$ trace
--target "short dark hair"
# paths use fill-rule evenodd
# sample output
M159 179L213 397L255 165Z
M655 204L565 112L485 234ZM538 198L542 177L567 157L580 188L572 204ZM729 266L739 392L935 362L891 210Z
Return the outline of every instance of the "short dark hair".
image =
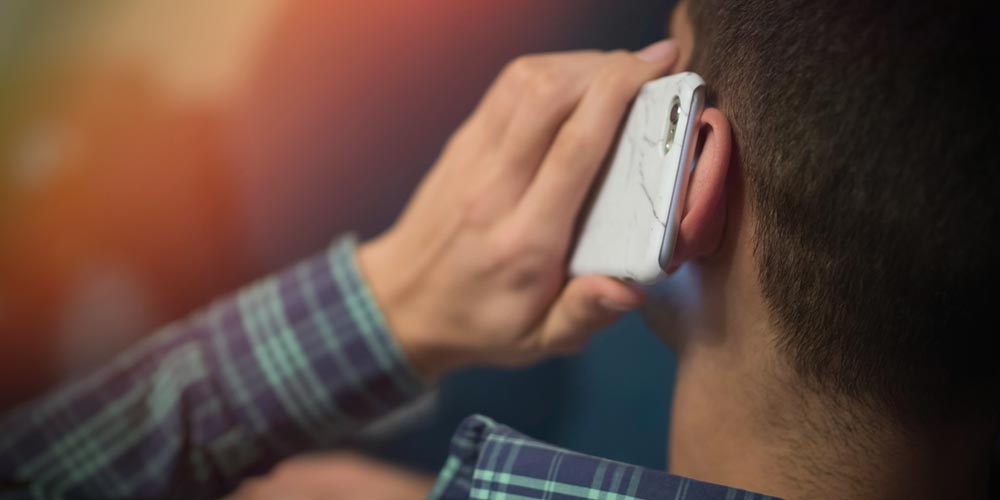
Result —
M997 270L1000 129L997 123L997 83L986 9L970 2L855 0L691 0L688 10L696 36L692 67L707 79L711 97L732 121L737 160L746 181L749 204L757 222L755 257L766 302L776 322L778 344L802 380L823 394L840 395L911 422L936 424L996 417L998 394L997 328L993 315Z

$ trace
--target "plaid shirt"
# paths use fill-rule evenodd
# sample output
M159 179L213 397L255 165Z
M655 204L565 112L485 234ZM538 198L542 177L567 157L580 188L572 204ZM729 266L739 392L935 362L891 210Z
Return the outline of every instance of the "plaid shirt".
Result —
M526 500L530 499L569 500L764 500L772 497L677 476L664 472L572 452L529 438L484 416L475 415L465 419L452 439L449 457L430 495L431 500L487 499L496 500Z
M212 498L231 491L242 477L262 473L283 457L303 450L331 445L349 432L417 395L423 388L389 331L356 265L354 240L346 237L334 243L328 251L248 287L184 321L171 325L130 349L97 372L0 417L0 496L7 498ZM531 440L482 417L471 417L461 426L452 443L452 451L431 497L444 499L471 498L625 499L647 498L695 499L756 498L735 490L564 451Z

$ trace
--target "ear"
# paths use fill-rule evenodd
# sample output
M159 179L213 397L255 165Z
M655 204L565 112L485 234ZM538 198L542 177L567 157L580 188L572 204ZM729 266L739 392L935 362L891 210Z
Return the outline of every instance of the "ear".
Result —
M713 254L720 246L725 225L726 203L725 191L727 175L731 166L731 132L728 120L724 114L716 108L707 108L702 113L699 123L698 148L696 152L696 165L689 181L684 210L668 272L673 272L684 262Z

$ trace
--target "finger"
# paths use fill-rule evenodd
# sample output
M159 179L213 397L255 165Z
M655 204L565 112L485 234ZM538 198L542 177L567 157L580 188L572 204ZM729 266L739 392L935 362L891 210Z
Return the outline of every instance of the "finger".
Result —
M570 281L556 300L543 321L538 334L543 346L554 353L572 353L582 348L593 334L600 329L614 322L626 311L637 308L644 301L644 294L641 290L609 277L593 275L576 277Z
M478 171L471 186L473 191L487 190L491 195L486 199L478 200L479 209L488 213L499 207L507 210L516 203L533 176L561 124L579 101L587 86L603 65L601 61L607 59L607 53L591 50L521 56L507 65L485 96L480 106L473 114L464 133L472 141L462 141L461 150L473 155L452 164L462 169L474 163ZM464 189L469 190L470 177L462 175L459 181L465 184Z
M660 58L648 61L629 53L617 53L588 88L580 103L560 129L535 178L522 199L521 216L534 221L545 220L548 227L558 229L551 234L561 240L567 240L579 209L630 104L643 84L665 73L677 57L677 49L669 40L656 46L660 50L654 53Z
M585 59L600 53L596 51L577 51L549 54L537 54L522 56L507 63L485 93L473 112L470 121L476 126L487 128L493 135L493 139L498 141L507 130L518 104L527 92L539 83L541 70L553 72L563 70L568 66L579 65ZM558 62L561 68L549 68L554 62Z
M511 72L520 76L512 79L518 87L516 108L502 137L496 138L500 145L495 171L491 172L487 181L493 188L493 197L498 202L512 207L521 196L533 177L560 127L579 102L591 81L597 76L609 57L607 53L595 51L580 51L567 53L534 55L518 59L512 66Z
M551 144L560 126L579 102L587 88L610 58L609 53L594 51L580 51L567 53L538 55L520 59L512 65L518 74L519 98L509 127L502 140L502 148L506 158L512 165L535 170Z

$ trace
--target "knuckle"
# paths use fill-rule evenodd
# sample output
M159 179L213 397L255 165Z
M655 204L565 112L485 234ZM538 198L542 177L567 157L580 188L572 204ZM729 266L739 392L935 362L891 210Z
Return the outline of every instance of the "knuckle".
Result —
M519 56L508 63L502 72L501 81L508 86L516 88L523 88L532 77L537 66L537 62L533 56Z
M528 78L524 91L527 96L538 104L550 104L558 101L560 96L564 94L562 81L558 74L548 69L540 69Z
M462 223L470 227L480 227L488 224L491 219L490 208L488 199L477 192L478 193L468 193L463 196L460 201L460 206Z
M506 72L506 83L515 93L523 98L531 100L533 104L542 105L550 104L558 101L566 85L566 79L540 56L521 56L510 63Z
M517 264L522 261L524 257L528 252L529 245L524 238L515 234L511 234L506 237L495 237L491 238L490 249L490 253L493 258L492 261L500 267L507 268Z
M503 270L509 268L512 262L516 262L521 250L517 245L507 242L499 241L495 241L489 245L483 255L486 267L494 272Z
M527 233L517 230L495 235L491 240L489 254L489 260L492 267L496 270L501 270L509 275L516 286L522 285L532 281L548 269L548 250L541 241Z

